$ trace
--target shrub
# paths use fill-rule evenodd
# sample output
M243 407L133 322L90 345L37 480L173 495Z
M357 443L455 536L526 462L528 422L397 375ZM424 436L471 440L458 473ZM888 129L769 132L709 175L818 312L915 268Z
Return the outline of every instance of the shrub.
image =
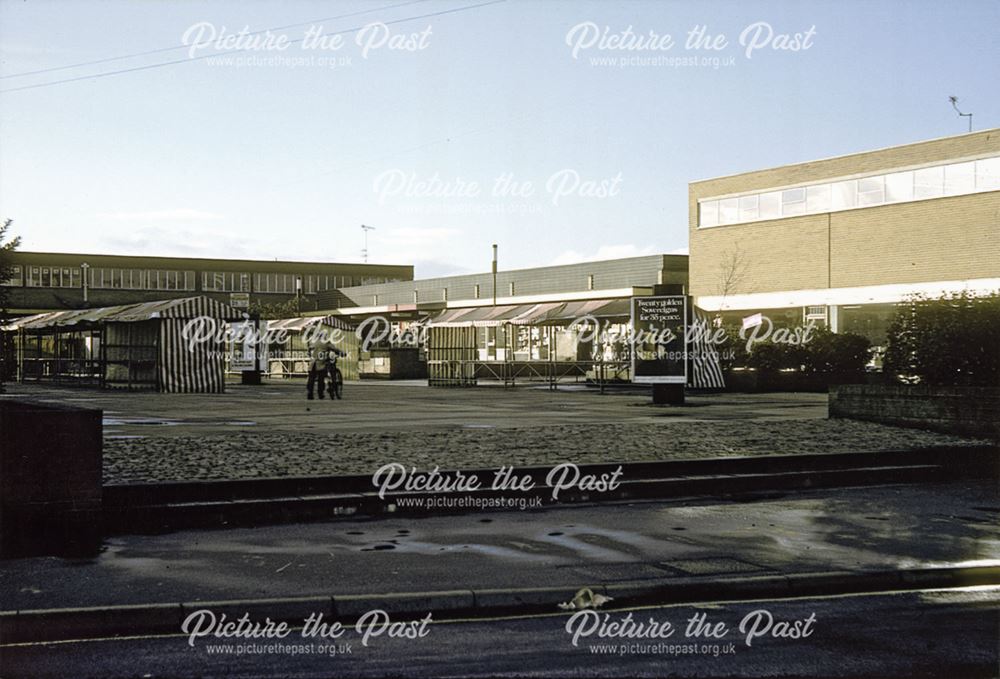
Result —
M816 331L808 344L805 345L806 355L805 367L808 372L842 375L863 372L871 356L871 341L863 336L851 333L834 333L824 328Z
M747 366L762 371L774 371L790 369L801 370L807 359L808 349L802 345L792 345L765 341L752 345L747 362Z
M1000 293L978 296L964 292L939 299L915 297L898 307L888 331L884 367L885 373L898 381L947 386L1000 386Z

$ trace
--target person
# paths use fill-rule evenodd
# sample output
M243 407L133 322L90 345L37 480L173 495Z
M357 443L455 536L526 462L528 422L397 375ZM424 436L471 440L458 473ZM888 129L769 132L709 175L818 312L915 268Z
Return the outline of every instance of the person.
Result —
M314 388L318 381L318 399L324 399L326 388L326 379L328 375L332 378L330 374L338 356L346 356L346 352L342 351L329 341L320 340L310 345L309 353L311 359L307 382L307 399L314 400ZM332 382L330 388L330 399L334 398Z

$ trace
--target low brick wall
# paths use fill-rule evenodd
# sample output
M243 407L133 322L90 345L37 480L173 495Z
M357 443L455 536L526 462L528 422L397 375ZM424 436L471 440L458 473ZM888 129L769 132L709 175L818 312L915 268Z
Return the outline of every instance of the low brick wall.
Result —
M907 386L844 385L830 387L829 414L830 418L848 418L931 430L949 433L1000 438L1000 389L992 388Z
M101 410L0 399L0 509L3 517L0 523L0 551L4 557L43 554L87 553L99 545L101 530L103 441Z

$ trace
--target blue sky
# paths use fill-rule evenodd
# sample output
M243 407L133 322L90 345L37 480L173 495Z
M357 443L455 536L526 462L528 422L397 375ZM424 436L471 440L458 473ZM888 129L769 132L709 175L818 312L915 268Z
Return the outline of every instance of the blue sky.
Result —
M362 223L377 227L369 236L370 262L415 263L418 277L489 268L490 243L499 242L502 269L679 250L687 246L687 183L692 180L961 133L968 128L946 101L953 93L973 116L975 130L1000 126L1000 54L996 46L1000 1L800 2L573 2L514 0L468 9L486 0L345 2L80 2L0 0L0 105L0 216L13 218L25 250L346 261L361 261ZM292 42L303 38L311 23L343 36L341 49L229 50L197 49L194 56L217 54L231 61L191 60L184 33L198 24L216 33L304 24L274 32ZM589 23L604 33L674 38L671 50L618 50L582 43L574 59L572 41L588 37ZM696 24L727 38L727 46L715 51L686 49L685 38ZM739 34L756 22L767 22L773 38L747 55ZM84 67L24 76L31 71L172 47L180 49ZM780 34L803 35L813 27L807 50L774 50ZM170 61L178 64L60 84L55 81ZM497 177L508 177L507 192L495 195Z

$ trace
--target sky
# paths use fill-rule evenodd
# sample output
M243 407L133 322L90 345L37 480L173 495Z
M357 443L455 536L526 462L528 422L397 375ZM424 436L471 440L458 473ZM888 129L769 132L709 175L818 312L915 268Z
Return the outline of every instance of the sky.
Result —
M678 1L430 0L240 2L0 0L0 218L11 218L24 250L39 251L351 262L362 262L366 224L369 263L415 264L417 278L489 269L492 243L499 243L501 269L660 253L686 252L689 181L964 133L969 127L947 101L954 94L977 130L1000 126L1000 51L996 40L1000 2L923 0L811 2Z

